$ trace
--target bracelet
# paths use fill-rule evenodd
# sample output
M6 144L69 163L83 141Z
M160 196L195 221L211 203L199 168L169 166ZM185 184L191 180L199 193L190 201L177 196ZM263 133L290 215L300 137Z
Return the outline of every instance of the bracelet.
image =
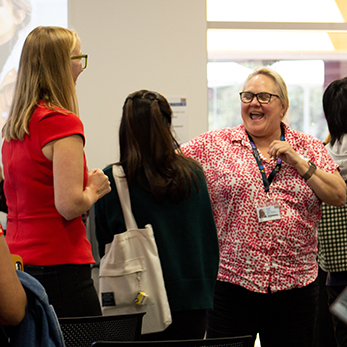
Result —
M313 174L317 168L315 164L313 162L309 161L308 162L309 168L307 172L303 175L300 175L306 180L308 180Z

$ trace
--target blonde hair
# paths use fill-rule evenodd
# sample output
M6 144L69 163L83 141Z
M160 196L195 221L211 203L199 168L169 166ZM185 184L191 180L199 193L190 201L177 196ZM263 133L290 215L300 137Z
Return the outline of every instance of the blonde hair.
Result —
M269 77L275 82L277 93L284 107L284 110L283 117L285 116L289 108L289 101L287 88L286 84L283 79L276 71L271 69L267 67L258 67L253 70L253 71L247 78L243 85L242 90L246 90L245 89L248 83L251 79L257 75L264 75Z
M48 27L40 26L31 31L26 39L22 50L13 100L7 121L3 129L3 135L7 141L13 140L23 140L25 135L29 133L29 123L32 115L40 100L44 101L46 107L53 110L57 108L61 108L67 112L72 112L78 115L78 105L70 58L78 40L77 34L70 30L60 27Z

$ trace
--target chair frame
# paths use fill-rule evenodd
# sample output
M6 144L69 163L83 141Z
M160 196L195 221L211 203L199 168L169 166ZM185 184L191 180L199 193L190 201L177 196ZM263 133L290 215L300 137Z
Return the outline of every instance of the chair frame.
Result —
M117 336L112 338L112 340L129 341L140 340L142 324L142 319L145 313L140 312L133 314L116 315L108 316L99 316L77 317L59 318L59 321L66 345L66 347L72 346L76 346L77 341L82 346L90 346L95 341L102 339L109 340L111 336ZM126 330L126 325L131 323L131 329Z
M92 347L143 347L147 346L164 347L202 347L206 346L221 347L250 347L253 340L252 335L244 335L246 336L228 337L217 338L199 339L187 340L153 341L107 341L97 341L92 344Z

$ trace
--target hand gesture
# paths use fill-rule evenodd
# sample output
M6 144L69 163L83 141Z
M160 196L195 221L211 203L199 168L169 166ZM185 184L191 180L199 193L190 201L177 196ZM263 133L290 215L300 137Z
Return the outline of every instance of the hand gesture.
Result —
M98 169L93 169L88 172L88 180L87 187L94 191L97 195L97 199L99 199L111 191L110 182L108 178L103 172L102 170Z
M275 140L270 144L269 148L268 153L273 159L277 160L277 158L279 158L283 161L287 163L296 167L301 158L300 157L293 149L289 144L287 141L283 141Z

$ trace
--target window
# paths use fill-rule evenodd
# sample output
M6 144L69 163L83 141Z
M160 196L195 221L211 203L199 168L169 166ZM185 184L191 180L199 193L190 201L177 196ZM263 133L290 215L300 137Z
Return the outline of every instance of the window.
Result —
M333 80L347 75L347 3L342 0L294 0L290 1L278 0L260 3L254 0L247 1L247 11L237 1L219 0L207 0L208 42L209 129L235 126L241 123L239 93L245 79L254 67L262 65L271 67L280 73L288 87L290 106L286 121L293 128L313 135L324 141L328 131L322 108L322 95L326 86Z

